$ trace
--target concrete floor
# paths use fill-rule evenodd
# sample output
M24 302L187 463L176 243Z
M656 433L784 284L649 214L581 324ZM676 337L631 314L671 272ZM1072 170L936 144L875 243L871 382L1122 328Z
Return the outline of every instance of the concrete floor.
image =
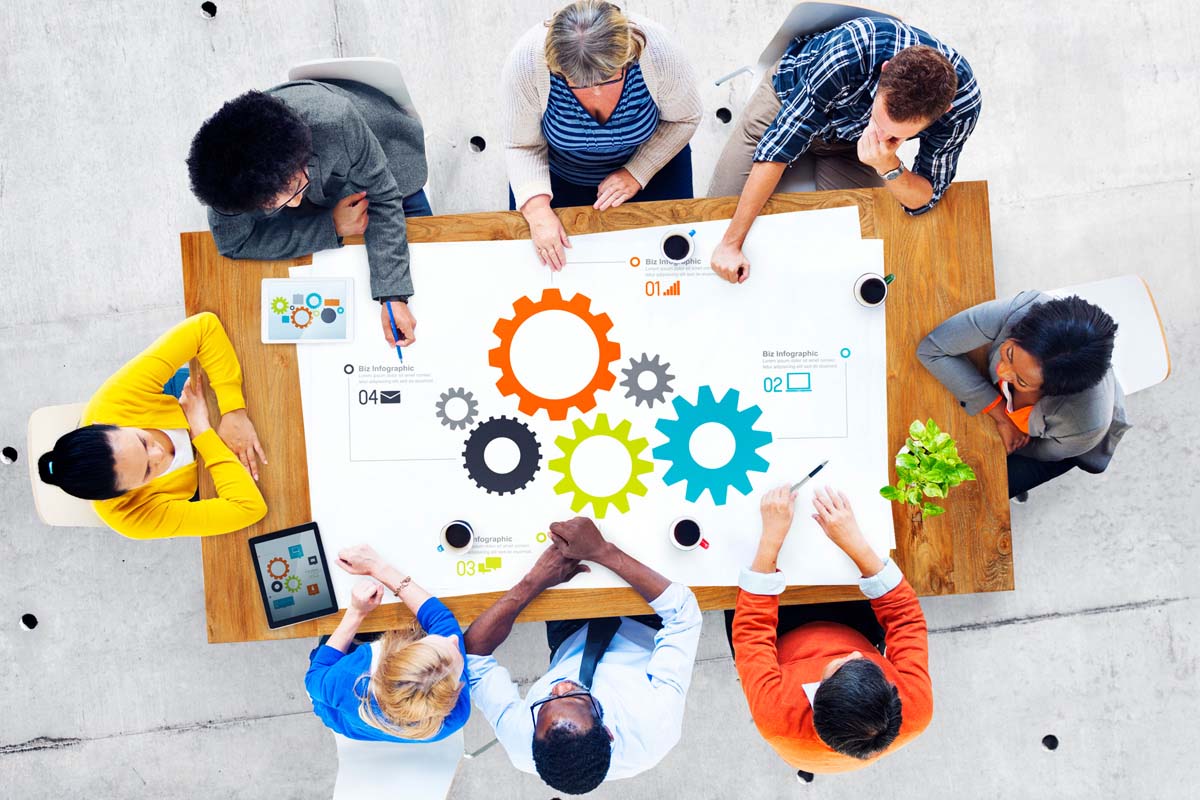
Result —
M138 544L102 530L49 529L36 520L27 483L24 430L31 409L81 399L129 356L183 314L177 233L204 227L204 215L187 190L183 159L192 132L221 102L247 88L271 86L297 61L341 55L381 55L400 62L427 124L435 211L460 212L502 208L506 202L496 98L499 69L510 43L558 3L474 1L218 0L216 18L203 15L200 2L5 0L0 6L4 46L0 70L0 284L14 300L0 320L0 445L17 448L18 462L0 468L0 792L4 798L322 798L330 795L337 767L332 739L311 711L301 683L309 642L209 646L205 640L199 543L192 539ZM989 180L998 291L1002 294L1138 271L1154 288L1172 349L1174 373L1167 383L1129 398L1133 429L1106 475L1069 474L1012 510L1017 592L925 600L938 709L930 729L916 743L871 769L802 786L753 731L716 615L708 616L681 743L656 770L597 790L602 798L852 797L997 798L1192 797L1200 708L1196 519L1200 514L1199 435L1188 411L1198 393L1198 173L1200 5L1189 0L1120 0L929 2L893 0L886 7L945 39L969 57L982 83L986 110L961 162L960 178ZM729 129L714 114L722 106L738 112L750 88L747 75L718 88L709 80L753 59L792 4L765 0L629 0L625 5L665 23L693 53L707 112L693 143L700 192ZM514 771L495 748L462 766L451 797L552 797L539 781ZM528 682L542 670L539 627L520 625L501 655ZM478 716L467 729L468 748L491 739ZM21 615L37 615L36 630L22 630ZM1041 742L1050 733L1062 743L1051 753ZM477 134L488 143L481 153L467 147Z

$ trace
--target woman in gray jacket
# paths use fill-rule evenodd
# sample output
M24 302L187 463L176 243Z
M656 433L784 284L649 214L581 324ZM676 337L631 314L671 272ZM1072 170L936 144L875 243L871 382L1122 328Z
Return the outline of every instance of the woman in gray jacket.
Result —
M982 303L953 316L934 329L918 346L918 356L925 367L951 391L971 416L984 412L992 418L1008 452L1009 496L1023 500L1028 490L1077 467L1093 473L1104 471L1120 438L1127 428L1122 391L1110 366L1117 325L1102 309L1076 296L1056 299L1037 291L1025 291L1012 298ZM988 373L982 374L967 356L971 351L986 346Z

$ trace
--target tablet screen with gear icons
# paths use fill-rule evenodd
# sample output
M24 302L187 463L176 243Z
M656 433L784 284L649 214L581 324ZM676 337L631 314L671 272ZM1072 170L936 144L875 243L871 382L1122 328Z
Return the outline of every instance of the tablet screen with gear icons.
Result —
M249 541L250 549L269 627L277 628L335 613L338 609L338 604L333 592L328 565L321 542L318 528L315 522L254 538Z
M261 339L263 343L346 342L352 340L353 280L345 278L321 279L283 279L269 278L262 280L260 307L261 317Z

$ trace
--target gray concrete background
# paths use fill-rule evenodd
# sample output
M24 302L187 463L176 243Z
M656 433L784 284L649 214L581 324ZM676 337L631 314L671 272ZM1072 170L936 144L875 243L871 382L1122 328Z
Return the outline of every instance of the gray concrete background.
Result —
M558 3L489 1L218 0L215 19L202 14L199 0L85 2L6 0L0 4L0 284L8 297L0 323L0 444L18 449L18 463L0 467L0 794L7 798L328 798L337 768L332 739L309 709L301 679L311 642L209 646L205 640L199 543L191 539L138 544L102 530L49 529L36 520L28 487L23 432L32 408L85 399L100 381L183 313L177 233L204 227L204 215L187 190L183 157L197 125L231 95L279 82L295 61L340 55L383 55L401 63L428 128L433 204L438 213L500 209L506 202L496 100L499 68L512 41ZM984 88L984 116L962 159L959 178L990 181L995 263L1000 294L1138 271L1154 288L1172 348L1172 379L1128 400L1134 427L1106 475L1068 474L1013 510L1017 592L926 600L937 709L932 726L916 743L872 768L802 786L755 734L715 615L708 615L681 742L658 768L600 789L602 798L855 797L999 798L1192 797L1200 706L1196 583L1199 433L1188 410L1197 395L1197 207L1200 4L1185 0L894 2L886 7L956 46L972 63ZM750 88L748 75L716 88L710 80L754 59L792 4L765 0L631 0L625 5L665 23L689 49L702 79L706 115L693 143L697 188L702 193L728 129L714 115L719 106L738 112ZM552 797L539 781L516 772L495 748L461 767L452 797ZM500 655L527 682L543 669L541 628L520 625ZM469 748L491 738L478 716L467 729ZM18 625L25 612L41 621L31 632ZM1062 741L1055 753L1040 744L1047 733ZM477 134L489 143L477 154L466 143Z

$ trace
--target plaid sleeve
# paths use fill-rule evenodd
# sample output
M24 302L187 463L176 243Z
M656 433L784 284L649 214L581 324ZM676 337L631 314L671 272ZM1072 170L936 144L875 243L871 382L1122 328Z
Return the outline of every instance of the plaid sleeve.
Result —
M855 27L845 26L834 31L823 41L820 56L808 66L806 79L792 90L775 119L763 134L756 149L754 160L790 163L807 151L814 136L830 123L829 113L838 99L851 84L864 80L862 58L864 33ZM788 61L799 57L797 42L781 64L781 69Z
M908 214L914 216L922 214L932 209L939 201L949 186L955 175L960 154L965 143L974 130L979 115L975 114L958 119L944 136L922 138L919 150L911 171L929 181L933 189L932 197L928 203L916 209L905 209Z

